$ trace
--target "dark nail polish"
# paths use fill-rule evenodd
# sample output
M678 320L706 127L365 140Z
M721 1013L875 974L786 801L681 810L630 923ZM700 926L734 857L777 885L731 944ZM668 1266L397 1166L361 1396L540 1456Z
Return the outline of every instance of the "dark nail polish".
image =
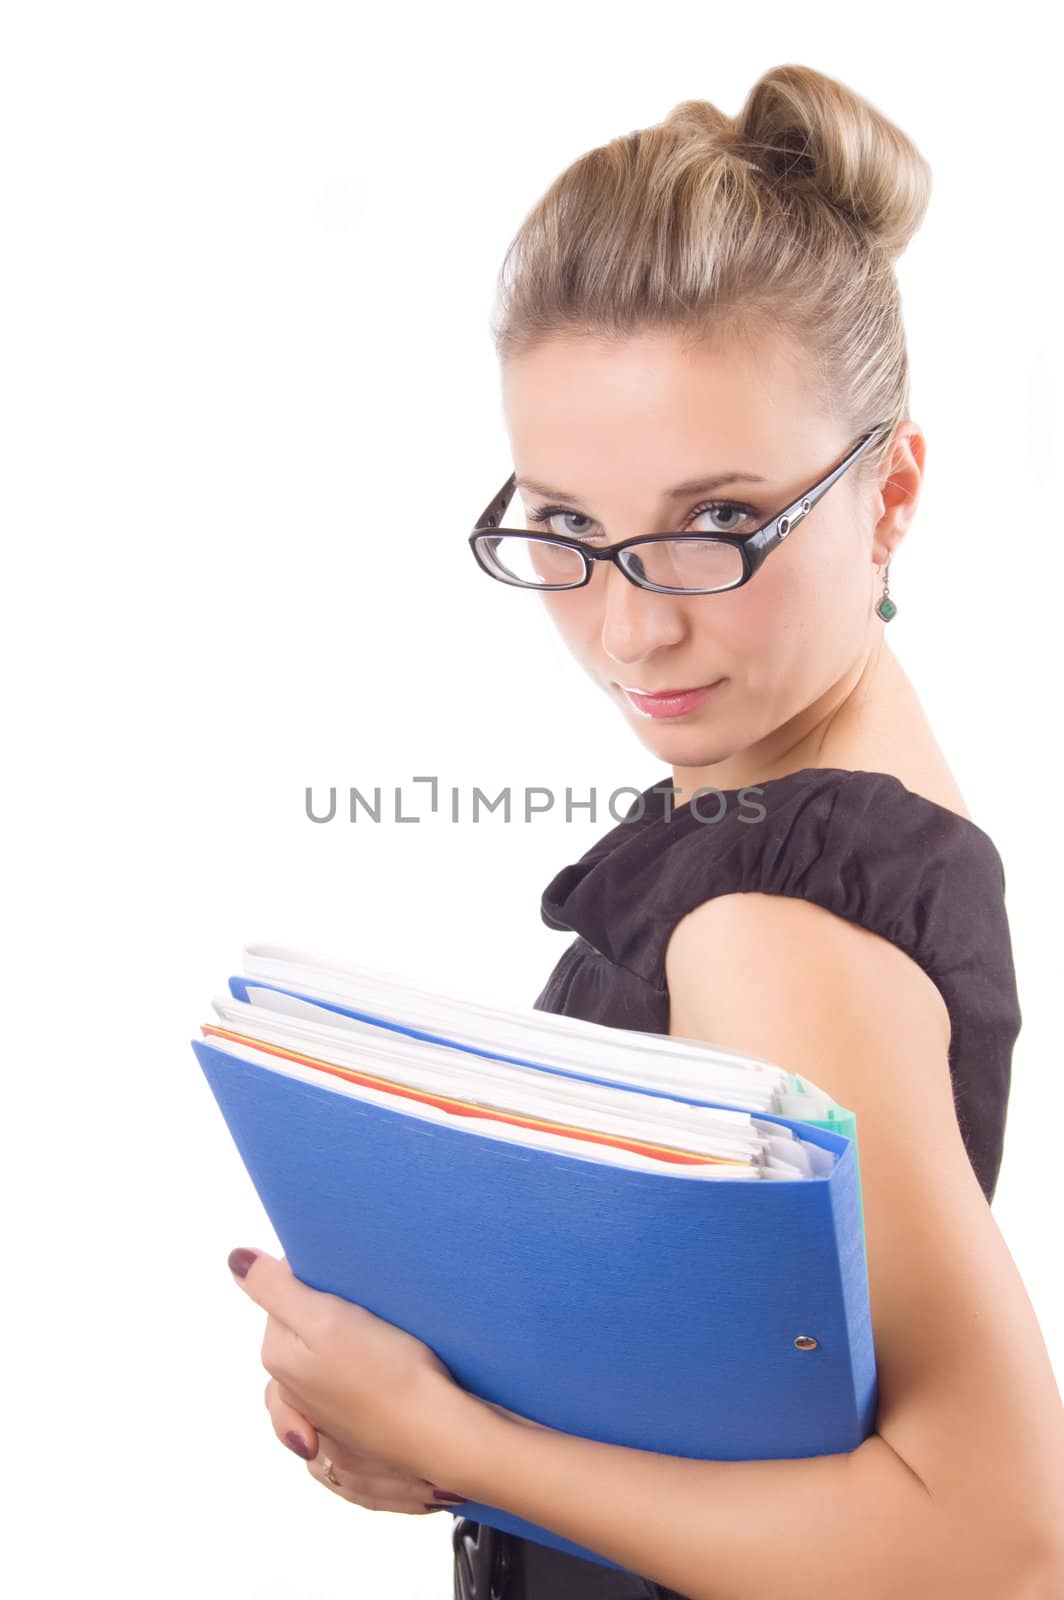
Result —
M434 1490L434 1499L445 1502L462 1503L468 1498L460 1495L438 1490Z
M285 1442L292 1450L306 1460L312 1459L312 1452L308 1443L296 1431L288 1431L285 1436Z
M436 1512L441 1511L447 1507L437 1504L423 1503L425 1511Z
M246 1248L237 1248L230 1252L228 1259L228 1264L232 1272L241 1278L245 1277L251 1265L257 1258L257 1252Z

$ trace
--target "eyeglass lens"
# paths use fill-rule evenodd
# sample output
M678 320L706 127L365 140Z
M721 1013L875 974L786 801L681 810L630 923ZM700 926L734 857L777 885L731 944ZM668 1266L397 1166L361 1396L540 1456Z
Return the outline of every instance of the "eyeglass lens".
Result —
M732 587L744 575L740 550L719 541L686 539L642 542L619 553L622 564L633 577L680 592ZM529 540L515 534L504 534L480 541L481 551L506 579L530 586L577 584L584 578L584 564L577 552L566 546L542 540Z

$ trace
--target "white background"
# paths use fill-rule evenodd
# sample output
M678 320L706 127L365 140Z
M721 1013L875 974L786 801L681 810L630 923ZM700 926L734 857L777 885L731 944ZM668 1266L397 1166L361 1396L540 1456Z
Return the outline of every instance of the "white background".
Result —
M6 853L5 1260L10 1352L4 1366L6 1508L26 1560L19 1595L163 1596L450 1599L450 1514L410 1519L358 1510L320 1488L273 1436L262 1400L261 1315L232 1284L225 1257L236 1243L280 1251L188 1044L249 940L276 939L530 1004L569 939L539 922L540 890L610 819L311 825L303 813L307 784L393 788L428 773L462 794L539 784L577 795L648 784L664 771L578 670L533 603L480 575L465 544L472 519L511 469L487 324L496 267L522 215L563 166L596 143L660 119L682 97L709 97L731 114L761 71L791 60L840 76L905 128L932 162L935 190L928 218L900 267L913 371L913 412L929 439L919 519L893 564L890 641L913 679L973 814L1002 852L1023 1016L996 1216L1033 1299L1059 1376L1064 1365L1064 1314L1057 1285L1060 1210L1058 828L1060 327L1055 300L1059 122L1046 13L1013 3L1006 27L922 6L456 5L373 14L351 4L64 4L5 7L0 48L4 604Z

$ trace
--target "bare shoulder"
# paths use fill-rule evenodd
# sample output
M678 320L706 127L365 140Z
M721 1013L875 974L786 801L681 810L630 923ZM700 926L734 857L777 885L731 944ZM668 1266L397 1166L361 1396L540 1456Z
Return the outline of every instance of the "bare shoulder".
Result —
M899 946L811 901L785 894L737 892L709 898L676 923L666 949L665 972L670 1001L670 1032L745 1049L808 1075L849 1109L886 1112L908 1089L928 1097L938 1156L944 1139L968 1165L953 1110L948 1054L951 1026L946 1002L928 974ZM859 1042L858 1056L848 1048Z
M1045 1345L1024 1285L970 1165L954 1112L948 1056L950 1020L943 998L929 975L899 946L813 903L781 894L742 892L709 899L676 923L665 954L671 1033L749 1052L807 1075L857 1116L873 1326L880 1380L877 1433L851 1457L856 1470L869 1449L891 1448L933 1494L965 1504L976 1528L980 1515L1026 1534L1041 1530L1064 1489L1064 1418Z

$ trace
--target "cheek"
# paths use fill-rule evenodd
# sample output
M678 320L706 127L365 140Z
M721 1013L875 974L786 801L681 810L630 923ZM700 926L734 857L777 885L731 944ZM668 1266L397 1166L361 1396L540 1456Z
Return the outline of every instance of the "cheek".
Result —
M862 589L862 571L849 528L845 530L846 537L830 544L826 541L811 554L795 549L786 553L791 559L774 578L773 592L765 597L771 605L760 623L763 638L775 640L767 646L771 657L795 681L816 689L825 676L829 679L845 668L864 637L867 585Z
M744 678L749 688L769 692L782 682L797 684L807 668L812 670L817 660L844 649L853 630L849 619L858 617L860 609L852 594L853 574L850 567L824 565L794 548L778 551L748 585L702 615L691 613L693 630L705 641L704 658L729 664L733 673Z
M581 660L588 659L599 635L600 621L597 608L589 604L587 594L579 592L567 593L558 592L537 597L548 617L574 656Z
M851 538L833 540L823 538L814 549L808 540L803 547L793 546L776 554L774 571L772 558L750 586L752 590L762 589L757 599L763 603L763 616L775 619L778 626L796 630L812 625L829 628L840 622L845 627L845 618L853 613L858 571Z
M804 605L794 583L785 571L773 572L767 565L747 584L730 594L705 598L704 609L693 605L689 613L693 632L705 642L705 658L751 666L768 661L778 652L781 641L797 623Z

